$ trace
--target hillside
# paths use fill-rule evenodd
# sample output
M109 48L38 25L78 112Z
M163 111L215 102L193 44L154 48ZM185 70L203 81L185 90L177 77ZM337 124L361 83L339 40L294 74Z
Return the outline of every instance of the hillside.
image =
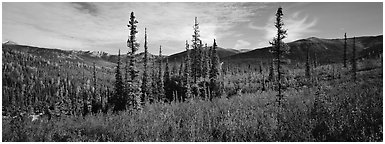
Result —
M29 77L35 75L45 77L46 79L55 78L60 75L63 78L70 77L75 81L80 83L92 79L93 69L93 65L95 62L96 73L98 80L98 85L103 86L112 86L114 78L115 69L118 57L117 55L111 55L105 52L77 51L68 51L64 50L43 48L21 45L14 43L7 42L2 45L3 78L8 75L16 71L21 73L26 70L22 67L27 66L28 72L22 75ZM140 71L143 67L141 63L144 55L144 53L139 53L135 57L139 63L137 66ZM149 53L150 62L158 56L156 56ZM126 55L122 55L122 64L127 59ZM11 78L9 81L13 81Z
M343 57L344 41L343 39L324 39L312 37L311 38L303 39L288 43L287 44L290 48L289 53L284 56L292 61L298 61L303 62L306 60L306 56L307 48L309 48L310 56L312 60L316 56L317 61L322 64L325 63L341 62ZM356 37L356 46L357 50L358 58L366 58L378 56L378 54L382 54L383 34L378 36L370 36ZM269 61L273 57L269 50L272 47L267 47L263 48L257 49L247 52L233 55L223 58L222 61L226 61L236 63L250 63L260 61ZM347 51L348 53L348 58L351 57L353 38L347 38L348 47Z
M46 71L52 69L60 69L61 73L72 75L77 79L82 79L84 74L86 77L91 78L93 63L95 62L96 69L98 73L98 77L103 80L99 82L108 82L114 79L114 71L118 57L104 52L78 51L69 51L57 49L51 49L20 45L11 41L9 41L2 44L3 61L3 65L10 67L14 67L14 64L23 64L22 60L27 59L26 62L31 63L30 68L44 72L49 77L58 75L60 71ZM309 49L311 60L316 56L317 62L321 64L337 62L342 62L344 42L343 39L324 39L312 37L311 38L303 39L288 43L287 44L290 48L289 53L285 57L289 59L293 65L297 62L304 62L306 58L307 47ZM271 60L272 55L268 50L272 47L267 47L246 52L242 52L232 49L227 49L219 47L218 50L218 54L221 60L228 64L234 64L238 66L245 65L250 65L254 66L261 61L266 64ZM356 40L357 54L359 58L367 58L376 57L382 54L382 41L383 35L371 36L357 37ZM169 62L180 61L186 56L186 51L168 56ZM348 58L351 58L352 44L353 38L348 38ZM144 53L138 53L135 57L139 63L142 63ZM158 56L149 53L150 62L157 59ZM124 64L127 58L125 54L122 54L122 61ZM140 71L142 64L137 65Z
M240 51L233 49L228 49L219 47L218 46L217 51L219 58L222 58L238 54L239 52L240 54ZM178 62L182 60L182 58L186 57L187 54L186 51L182 51L184 52L181 52L171 55L168 57L169 61L178 61ZM208 49L209 47L205 48L203 49Z

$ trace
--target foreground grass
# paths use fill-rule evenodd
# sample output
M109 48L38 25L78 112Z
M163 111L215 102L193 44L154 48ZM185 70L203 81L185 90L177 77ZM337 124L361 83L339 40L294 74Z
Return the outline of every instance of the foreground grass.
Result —
M119 114L100 114L83 117L69 117L43 122L30 122L26 120L15 121L3 120L2 131L3 141L382 141L382 69L365 73L361 73L358 82L350 82L348 77L335 80L322 81L312 88L290 89L284 92L285 98L282 109L278 109L275 99L276 93L272 91L258 92L234 96L228 99L224 98L215 99L211 101L195 101L187 103L175 103L169 104L157 103L145 106L141 112L123 112Z
M159 104L154 104L146 106L142 112L123 112L117 115L109 114L106 115L102 114L82 117L64 118L56 121L42 122L25 122L18 128L12 127L8 121L3 121L3 141L273 141L278 140L276 137L277 126L276 109L274 105L274 100L273 93L263 93L257 95L251 94L242 96L238 96L230 99L216 99L211 102L207 101L198 101L187 103ZM287 131L291 134L291 140L310 140L309 125L303 124L306 117L306 106L301 105L297 105L290 110L296 112L296 115L290 115L290 121L296 124ZM306 134L305 139L300 139Z

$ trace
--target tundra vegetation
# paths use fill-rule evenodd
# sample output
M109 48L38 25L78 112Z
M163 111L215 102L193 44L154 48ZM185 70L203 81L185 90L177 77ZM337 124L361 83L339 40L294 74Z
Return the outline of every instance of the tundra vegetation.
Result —
M194 20L191 42L186 40L186 56L178 61L173 61L162 55L162 46L159 47L159 56L151 56L148 52L148 40L152 39L145 28L144 56L138 58L136 53L140 46L136 39L138 21L132 11L127 27L130 29L127 54L115 56L113 67L89 57L82 57L83 63L78 61L80 57L69 57L69 53L52 50L46 50L55 54L33 53L20 49L18 45L3 45L2 70L3 81L2 92L2 142L17 141L103 141L164 141L168 142L223 141L350 141L383 141L382 53L371 53L372 57L362 58L356 49L356 38L348 42L345 33L343 58L339 62L319 63L315 54L309 52L313 44L304 42L299 46L304 49L305 61L288 62L285 56L291 47L282 42L288 32L284 28L282 7L277 9L276 18L277 35L273 38L271 51L274 57L268 59L243 65L222 61L218 55L218 46L220 42L214 39L210 47L200 39L198 18ZM347 63L347 56L351 56L351 64Z

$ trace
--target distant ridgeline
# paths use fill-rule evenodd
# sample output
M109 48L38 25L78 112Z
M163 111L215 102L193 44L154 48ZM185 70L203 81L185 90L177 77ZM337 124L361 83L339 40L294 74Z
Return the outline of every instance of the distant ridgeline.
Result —
M312 37L311 38L303 39L288 43L286 44L290 47L289 52L285 57L291 61L290 64L295 64L298 62L306 62L306 57L307 49L309 49L310 59L315 59L320 64L324 64L342 62L343 60L344 40L343 38L339 39L324 39ZM356 37L356 46L358 57L358 59L365 58L373 58L378 57L382 55L383 39L383 34L378 36L370 36ZM239 64L251 64L262 61L264 63L269 62L273 56L269 51L270 47L266 47L264 48L256 49L251 51L228 56L223 58L222 61L227 62ZM347 44L348 46L347 51L348 57L351 57L353 38L347 38Z
M48 78L51 76L55 77L59 75L63 76L68 75L80 80L89 77L91 80L93 63L95 62L98 77L100 78L99 82L109 85L114 80L114 68L116 67L117 55L111 55L104 52L76 51L68 51L56 49L51 49L20 45L12 41L8 41L2 44L3 60L3 68L12 65L21 64L23 60L30 64L25 64L32 69L32 73L41 71L40 74L45 73L44 75ZM305 62L307 49L309 49L310 54L310 58L315 60L320 64L342 62L342 59L344 43L344 39L323 39L312 37L311 38L303 39L288 43L287 44L290 48L289 52L286 56L289 60L291 64L301 63ZM257 66L261 62L267 65L270 60L271 62L272 55L269 51L270 47L256 49L244 52L233 49L217 48L218 54L220 61L223 61L225 65L229 64L253 65ZM382 55L383 40L383 35L371 36L356 37L356 46L358 55L358 59L376 58ZM186 51L185 51L165 57L172 63L174 62L179 63L186 55ZM352 38L348 38L347 41L348 47L347 52L349 57L350 57L352 42ZM136 55L138 62L142 62L143 56L143 52ZM155 60L158 56L149 54L150 62L151 65L151 60ZM122 63L126 61L127 57L122 54ZM138 64L140 71L142 66L143 65ZM81 67L86 69L78 69Z

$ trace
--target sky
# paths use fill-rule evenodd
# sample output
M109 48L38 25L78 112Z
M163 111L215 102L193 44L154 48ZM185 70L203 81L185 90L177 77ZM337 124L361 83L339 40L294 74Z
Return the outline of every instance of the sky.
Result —
M146 2L142 3L126 2L116 2L106 3L98 2L90 3L48 2L40 3L36 2L24 3L2 2L2 42L10 40L19 44L50 48L55 48L67 50L79 50L102 51L112 54L117 54L119 49L124 52L129 50L126 43L129 35L128 21L131 12L134 12L138 22L137 26L138 30L136 37L140 44L139 52L144 51L144 29L147 28L149 53L158 54L160 45L162 48L162 54L168 55L183 51L185 47L185 41L191 42L193 31L194 18L197 17L199 25L200 35L204 44L212 45L214 38L219 46L224 48L243 49L253 49L267 47L276 33L274 23L276 10L281 6L284 14L283 19L288 35L284 41L289 42L310 37L329 38L342 38L346 31L348 37L379 35L383 35L383 2L377 2L326 3L314 2L285 3L239 2L183 2L179 3L173 2Z

